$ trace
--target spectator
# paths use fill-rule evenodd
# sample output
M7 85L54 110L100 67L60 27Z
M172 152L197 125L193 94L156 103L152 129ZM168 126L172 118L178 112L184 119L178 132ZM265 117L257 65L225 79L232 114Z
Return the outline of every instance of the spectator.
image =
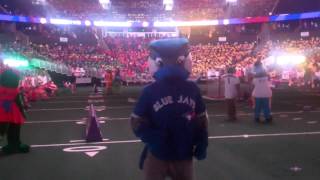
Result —
M223 76L224 83L225 87L224 89L225 93L225 97L227 106L227 115L228 119L227 120L232 122L237 120L236 113L236 101L237 99L240 95L240 83L239 79L235 76L235 70L233 67L229 67L227 70L227 74Z

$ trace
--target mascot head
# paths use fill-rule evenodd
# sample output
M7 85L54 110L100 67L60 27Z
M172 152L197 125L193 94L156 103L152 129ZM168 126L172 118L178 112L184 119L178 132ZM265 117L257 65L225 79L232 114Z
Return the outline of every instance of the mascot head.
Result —
M258 61L254 63L253 71L254 77L263 77L267 76L267 72L261 61Z
M0 75L0 86L10 88L17 88L19 85L20 76L19 76L18 72L15 71L11 69L6 69L2 71Z
M192 66L191 59L191 55L189 52L189 43L187 39L183 38L176 38L172 39L164 39L158 40L151 42L149 46L150 48L150 56L148 61L149 65L149 71L156 79L173 78L178 78L187 79L191 71Z
M236 68L234 67L227 67L227 73L230 74L234 74L236 72Z

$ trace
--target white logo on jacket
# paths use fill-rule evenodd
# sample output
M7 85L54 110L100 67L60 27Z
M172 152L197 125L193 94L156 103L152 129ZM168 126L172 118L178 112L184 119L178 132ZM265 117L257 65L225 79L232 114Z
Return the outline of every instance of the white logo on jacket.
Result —
M154 111L157 112L161 109L166 106L174 103L175 102L179 104L184 104L190 106L193 110L195 109L195 105L196 105L194 100L191 98L187 96L184 96L180 95L178 99L176 100L178 101L173 101L173 100L172 96L168 96L164 97L157 101L155 103L153 106Z

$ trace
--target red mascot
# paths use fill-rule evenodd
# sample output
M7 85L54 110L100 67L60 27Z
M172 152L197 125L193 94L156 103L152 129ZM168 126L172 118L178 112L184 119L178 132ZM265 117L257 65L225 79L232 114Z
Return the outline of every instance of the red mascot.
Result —
M19 91L19 80L20 78L17 72L16 72L11 69L6 69L0 73L0 136L7 136L7 145L2 148L3 153L7 154L20 153L25 153L29 152L30 148L29 146L22 143L20 139L20 132L21 126L24 122L26 117L24 111L23 99L22 95Z

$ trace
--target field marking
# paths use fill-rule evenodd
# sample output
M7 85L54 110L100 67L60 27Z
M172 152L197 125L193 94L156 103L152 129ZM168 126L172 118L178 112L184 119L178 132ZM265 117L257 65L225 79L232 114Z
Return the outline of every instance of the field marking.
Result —
M76 122L83 121L78 119L76 120L58 120L40 121L27 121L24 123L29 124L33 124L50 123L57 123L72 122ZM309 111L305 112L301 111L294 111L290 112L277 112L271 113L274 115L287 113L285 114L293 114L310 113L320 113L320 111ZM108 117L103 117L101 118L105 118L106 121L122 121L131 119L129 114L128 117L116 117L112 118ZM226 117L226 115L224 114L209 114L209 117ZM238 116L251 116L254 114L252 113L241 113L243 114L238 114ZM301 120L303 119L298 119Z
M44 108L42 109L31 109L27 110L30 112L45 111L61 111L78 110L84 110L85 112L85 108ZM135 107L131 106L106 106L106 109L132 109ZM290 111L280 112L283 114L291 114L307 112L305 111L300 110L298 111ZM251 115L254 113L240 113L237 115ZM320 110L312 110L314 111L306 111L308 112L320 112ZM277 112L275 112L271 114L280 114Z
M46 102L42 102L40 103L49 104L58 104L73 103L83 103L81 102L86 103L88 103L88 99L87 101L83 100L84 101L78 100L80 101L60 101ZM102 102L95 102L98 103L104 103Z
M91 96L100 96L114 98L123 98L123 96L106 96L106 94L100 94L102 93L94 95L92 94L83 95L75 96L57 96L50 99L54 100L67 99L72 99L79 98L88 99L90 95Z
M50 123L57 123L72 122L77 122L81 120L51 120L49 121L26 121L25 124L35 124Z
M64 97L60 96L53 97L52 99L59 99L74 98L89 98L87 97L91 94L86 94L88 95L69 95Z
M68 142L73 143L82 143L87 141L85 140L81 139L83 140L71 140ZM103 139L103 142L109 141L111 139Z
M299 121L304 119L300 117L296 117L291 120L295 121Z
M246 138L263 137L270 137L287 136L291 136L308 135L320 135L320 131L315 131L317 132L303 132L287 133L280 133L264 134L250 134L236 135L220 136L210 136L209 139L222 139L239 138Z
M86 111L86 109L84 108L50 108L46 109L32 109L28 110L28 112L32 112L45 111L64 111L77 110L81 110ZM127 109L131 108L130 109L134 107L131 106L107 106L106 109Z
M317 121L308 121L307 124L317 124L319 122Z
M282 133L262 134L244 134L238 135L218 136L210 136L209 139L227 139L250 138L269 137L288 136L292 136L311 135L320 135L320 131L315 131L317 132L306 132L286 133ZM52 144L32 145L30 146L33 148L37 148L56 147L77 146L86 145L92 145L111 144L119 144L136 143L140 143L141 141L142 140L133 139L135 140L130 140L108 141L100 142L86 143L82 142L78 143L70 143Z
M87 100L78 100L64 101L58 100L60 101L39 101L34 104L58 104L62 103L60 104L67 103L82 103L80 102L86 103L89 101ZM114 99L101 99L105 101L103 102L118 102L120 101L125 103L126 102L128 101L125 99L116 100ZM94 98L93 100L95 100Z
M40 102L36 102L36 104L40 103L49 104L53 104L68 103L78 103L83 102L87 102L89 101L81 100L76 100L72 101L58 101L46 102L44 101Z
M73 122L79 122L84 120L80 119L80 120L78 119L76 120L57 120L41 121L26 121L25 124L36 124L51 123L58 123ZM130 118L128 117L126 118L108 118L105 120L103 121L116 121L125 120L129 120Z
M53 108L51 109L30 109L26 112L30 112L45 111L57 111L72 110L85 110L85 108L54 108L56 109Z

